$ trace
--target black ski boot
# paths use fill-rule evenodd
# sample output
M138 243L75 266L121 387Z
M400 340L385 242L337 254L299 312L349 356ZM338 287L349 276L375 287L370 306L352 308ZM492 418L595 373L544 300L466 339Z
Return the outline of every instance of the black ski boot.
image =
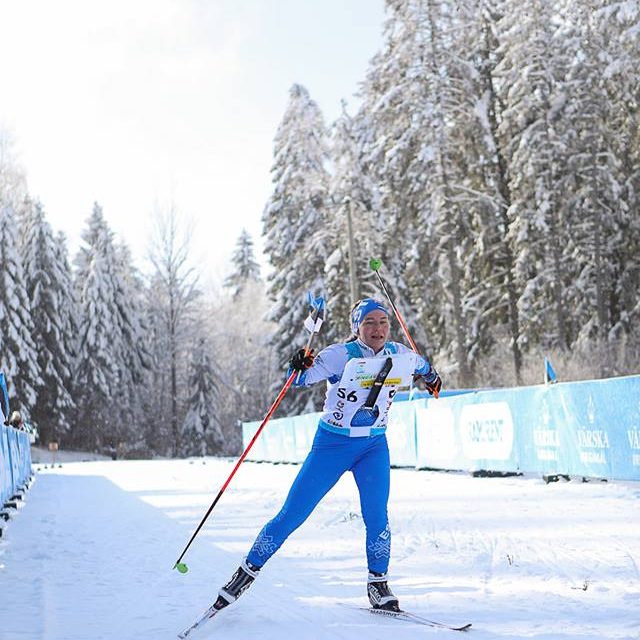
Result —
M219 590L219 594L214 606L218 610L223 608L236 601L242 594L252 583L258 575L260 568L253 565L245 559L238 568L228 583Z
M387 574L383 574L375 572L369 572L367 588L368 597L372 607L375 609L381 609L391 611L399 612L400 610L398 598L392 593L387 583Z

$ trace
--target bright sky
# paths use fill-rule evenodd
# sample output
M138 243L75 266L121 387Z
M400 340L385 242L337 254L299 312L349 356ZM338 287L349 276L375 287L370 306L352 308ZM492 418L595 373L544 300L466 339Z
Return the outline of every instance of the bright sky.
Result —
M195 225L192 243L194 258L201 261L206 279L223 279L237 238L244 226L253 236L258 256L261 250L261 213L271 189L270 174L274 135L285 108L290 86L295 82L305 85L330 124L339 114L342 97L355 107L357 86L364 78L369 60L383 45L384 0L52 0L0 0L0 126L12 131L19 160L25 170L31 195L40 199L54 228L65 232L74 251L94 201L99 201L112 228L129 245L140 262L146 252L152 210L172 205Z

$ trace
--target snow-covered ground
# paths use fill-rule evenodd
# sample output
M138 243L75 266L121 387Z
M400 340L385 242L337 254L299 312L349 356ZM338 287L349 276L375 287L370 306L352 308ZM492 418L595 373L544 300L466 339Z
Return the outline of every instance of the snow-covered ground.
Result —
M61 467L40 469L24 506L9 524L0 543L0 639L5 640L161 640L173 638L208 606L220 585L228 579L264 522L278 510L298 466L245 463L185 558L191 570L183 576L171 567L229 472L234 461L209 459L194 461L109 461L66 463ZM475 640L530 638L537 640L640 639L640 483L545 483L535 478L473 478L467 475L393 470L390 514L393 531L391 583L405 608L433 619L474 625L465 637ZM338 603L365 604L364 532L353 479L346 475L308 520L266 566L253 587L195 638L327 640L405 640L423 637L455 639L461 634L375 617Z

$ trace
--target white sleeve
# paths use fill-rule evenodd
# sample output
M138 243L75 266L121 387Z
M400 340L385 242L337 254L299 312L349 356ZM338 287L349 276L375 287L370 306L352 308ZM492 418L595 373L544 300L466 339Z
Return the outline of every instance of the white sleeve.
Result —
M336 343L329 346L318 353L314 360L314 365L304 372L304 378L300 380L301 386L308 386L316 383L320 381L329 379L336 376L341 377L348 360L348 355L345 346L340 343Z
M422 375L428 373L431 369L431 365L427 359L423 356L417 354L415 373ZM405 353L410 352L414 353L412 349L401 343L394 342L398 350L398 353Z

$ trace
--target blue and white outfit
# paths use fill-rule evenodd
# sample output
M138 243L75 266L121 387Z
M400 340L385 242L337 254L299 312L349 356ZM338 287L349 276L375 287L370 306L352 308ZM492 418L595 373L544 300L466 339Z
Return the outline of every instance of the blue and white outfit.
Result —
M410 373L427 376L434 372L429 362L400 343L387 342L377 354L360 339L350 342L333 344L321 351L310 368L300 375L296 386L308 386L323 380L327 380L327 391L323 411L311 450L297 476L279 513L262 528L247 557L247 561L259 569L277 551L291 533L306 520L320 501L346 471L351 471L359 491L361 510L366 529L366 551L369 571L386 574L389 565L391 536L387 512L390 483L390 461L386 436L387 416L399 379L385 383L376 403L379 411L375 423L366 427L351 427L350 420L363 402L367 385L360 375L359 388L353 381L371 358L383 362L389 357L412 354L401 360L410 364ZM356 397L358 389L361 397L356 401L349 401ZM348 370L356 372L347 380Z

